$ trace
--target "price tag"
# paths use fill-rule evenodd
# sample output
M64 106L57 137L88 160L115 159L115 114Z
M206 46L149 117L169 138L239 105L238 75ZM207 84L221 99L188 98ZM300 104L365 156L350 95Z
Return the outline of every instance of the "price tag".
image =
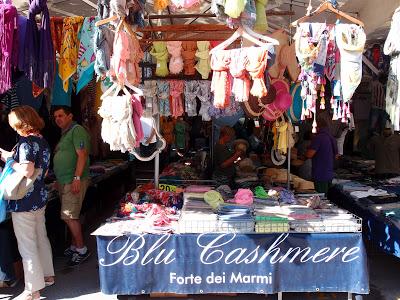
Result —
M295 126L295 132L298 133L299 131L299 126Z
M254 120L255 127L257 128L261 127L260 126L259 120Z
M164 184L159 184L159 189L165 191L171 192L175 192L177 188L176 186Z

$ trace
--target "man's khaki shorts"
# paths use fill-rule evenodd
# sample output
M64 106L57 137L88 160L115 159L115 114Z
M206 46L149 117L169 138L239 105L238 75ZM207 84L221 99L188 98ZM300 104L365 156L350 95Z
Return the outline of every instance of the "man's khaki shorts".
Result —
M61 202L61 219L65 220L72 219L79 219L81 209L82 205L89 183L89 179L81 179L81 185L80 192L76 194L72 193L71 188L72 184L61 185L59 190Z

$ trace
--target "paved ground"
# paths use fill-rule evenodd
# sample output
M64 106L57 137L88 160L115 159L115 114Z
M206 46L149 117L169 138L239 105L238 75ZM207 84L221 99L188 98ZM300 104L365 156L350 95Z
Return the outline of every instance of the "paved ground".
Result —
M117 299L117 297L104 295L99 291L98 269L97 264L96 255L94 252L87 262L76 268L71 268L65 267L66 261L64 258L55 258L56 278L56 285L45 289L42 293L43 299L77 299L88 300ZM400 259L385 255L384 254L369 254L370 280L371 293L363 298L365 300L400 300ZM341 293L331 293L327 294L319 293L288 293L283 295L283 299L296 300L312 300L347 299L347 294ZM255 299L277 299L277 295L242 295L234 297L203 295L201 296L189 296L189 299L197 300L232 299L244 300ZM0 289L0 300L11 300L23 290L23 285L21 282L17 287L12 289L4 288ZM90 249L95 249L95 241L94 237L89 237ZM139 296L137 297L130 297L127 299L149 299L149 296ZM163 298L166 300L175 298Z

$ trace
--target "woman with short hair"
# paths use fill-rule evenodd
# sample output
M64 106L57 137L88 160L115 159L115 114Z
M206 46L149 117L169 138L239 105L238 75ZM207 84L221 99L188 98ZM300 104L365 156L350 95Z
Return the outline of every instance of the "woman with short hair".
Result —
M19 172L28 178L34 174L35 168L42 169L42 173L37 177L32 187L23 198L19 200L9 201L8 208L12 213L12 217L13 225L18 244L19 251L22 257L23 263L25 282L25 291L16 299L25 300L33 300L40 299L40 290L47 286L54 284L54 272L51 247L47 234L45 224L45 209L48 199L44 179L49 167L50 161L50 149L48 144L39 132L44 128L44 121L32 107L28 106L20 106L12 110L8 115L9 125L19 134L19 140L13 151L9 152L0 148L2 161L11 161L11 166L15 172Z

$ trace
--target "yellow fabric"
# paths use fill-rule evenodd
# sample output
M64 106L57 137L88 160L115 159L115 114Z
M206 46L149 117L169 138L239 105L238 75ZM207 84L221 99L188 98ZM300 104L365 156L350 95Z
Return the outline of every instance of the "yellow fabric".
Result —
M284 154L286 154L289 147L293 147L294 145L293 132L293 126L286 122L285 121L281 122L276 121L275 123L274 130L274 148Z
M150 53L155 58L157 62L156 73L157 76L164 77L168 76L169 73L167 65L168 58L168 54L166 42L158 41L154 41Z
M210 60L210 56L209 52L210 42L208 41L197 41L197 48L196 57L198 58L198 62L195 67L197 71L201 74L203 80L204 79L208 79L210 71L211 71Z
M263 33L267 32L268 26L266 14L265 10L268 3L268 0L257 0L255 1L256 7L256 20L255 24L254 29L255 30L261 33Z
M79 46L78 33L84 21L84 17L68 17L64 19L63 24L63 38L61 48L59 67L59 75L63 82L63 88L66 93L68 90L68 81L70 77L74 75L77 69L78 54Z
M154 0L154 2L153 6L155 11L160 11L166 9L169 4L169 0Z
M246 0L226 0L225 5L225 10L224 10L227 15L233 18L238 18L240 15L244 10L246 4Z

